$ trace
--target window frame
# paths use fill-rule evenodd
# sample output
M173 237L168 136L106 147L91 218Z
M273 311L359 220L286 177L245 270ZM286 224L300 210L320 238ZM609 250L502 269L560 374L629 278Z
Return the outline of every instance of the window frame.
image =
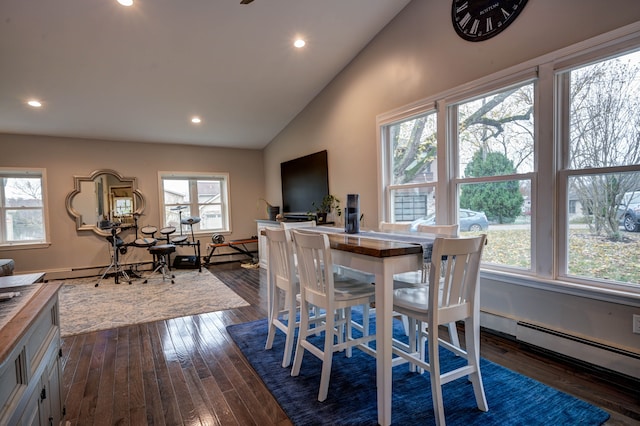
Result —
M622 283L567 275L566 258L567 253L568 197L566 185L570 176L584 174L584 170L568 170L562 166L569 148L562 143L563 121L568 123L568 111L564 112L557 75L561 71L640 49L640 24L633 24L542 56L394 110L377 116L379 177L378 187L381 198L378 206L380 221L389 217L389 203L385 177L388 154L385 150L383 127L393 121L419 114L427 109L416 109L425 105L436 105L438 112L438 169L436 217L453 217L452 213L457 212L459 184L472 181L457 178L455 135L457 125L445 111L450 105L500 89L514 83L535 79L534 104L534 169L532 173L517 175L515 179L531 178L531 270L498 267L482 263L482 277L494 280L504 280L515 284L582 295L605 300L615 300L619 297L640 298L640 286L632 286ZM606 169L607 172L640 172L640 164ZM495 179L513 179L513 176L500 176ZM545 200L542 206L537 200ZM598 173L595 169L588 172Z
M436 179L432 182L401 184L392 184L392 165L393 157L392 148L390 142L390 135L389 128L394 125L406 121L431 114L436 114L437 131L439 135L440 129L439 113L435 102L426 101L414 104L410 108L388 113L377 118L378 134L378 149L380 177L378 181L379 185L379 192L382 196L382 201L379 207L379 214L380 220L384 221L393 222L394 220L392 201L392 192L396 190L420 188L433 188L436 199L436 210L438 205L437 200L440 164L436 163ZM440 158L440 144L438 144L436 158Z
M200 180L205 180L220 181L221 191L221 202L214 205L220 205L223 225L222 228L209 229L194 229L194 235L207 235L213 232L218 233L232 233L231 219L230 180L229 173L223 172L186 172L158 171L159 198L159 205L161 228L169 226L166 221L165 209L167 205L175 205L175 203L165 204L164 185L165 179L170 180L188 180L190 189L190 202L181 204L189 204L189 214L182 217L197 216L194 212L199 212L199 206L204 205L198 202L198 196L196 182ZM175 229L179 229L178 225Z
M498 270L529 274L536 269L535 229L537 181L538 173L538 138L537 134L538 110L537 102L538 98L537 69L533 69L486 84L473 87L469 92L469 97L464 98L464 93L460 93L446 101L447 119L450 124L449 132L445 136L447 145L451 150L451 172L449 176L451 200L454 205L449 216L455 218L455 223L459 221L459 200L462 186L466 184L472 184L517 181L529 181L531 190L530 198L531 206L531 220L530 224L531 238L529 250L530 254L530 261L529 268L524 268L503 264L491 263L483 261L483 267ZM534 102L533 109L533 169L529 172L515 173L491 176L471 177L462 177L463 172L460 168L460 147L458 135L458 109L459 105L490 96L518 87L525 86L529 84L533 84L533 98Z
M20 167L0 167L0 180L9 177L15 178L20 177L27 178L40 177L42 205L41 207L43 218L43 240L17 241L6 241L6 227L5 216L7 208L4 201L4 184L0 190L0 228L0 251L42 248L50 247L50 233L48 203L47 174L45 168Z
M635 37L623 38L619 41L615 41L603 47L597 46L571 58L558 62L553 69L553 76L555 88L556 122L555 132L558 153L557 174L558 205L559 209L558 219L557 258L555 273L558 279L587 285L594 288L608 290L620 290L629 291L640 294L640 286L628 283L606 280L571 274L569 270L569 217L570 210L569 203L569 182L573 177L623 173L640 173L640 164L600 167L572 168L570 162L570 128L569 124L570 92L570 82L569 75L572 70L613 59L634 52L640 52L640 34L636 34Z

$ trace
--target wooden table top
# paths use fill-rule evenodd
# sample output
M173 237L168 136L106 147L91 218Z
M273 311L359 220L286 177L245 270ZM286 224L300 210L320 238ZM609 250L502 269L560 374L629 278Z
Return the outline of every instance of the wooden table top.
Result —
M414 254L422 254L423 248L420 244L408 242L373 238L358 234L334 233L327 233L331 248L344 251L381 258Z

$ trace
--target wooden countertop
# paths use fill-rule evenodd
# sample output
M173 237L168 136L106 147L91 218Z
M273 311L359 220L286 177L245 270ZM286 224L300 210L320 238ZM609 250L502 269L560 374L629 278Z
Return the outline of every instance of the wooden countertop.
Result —
M33 324L42 310L57 294L62 285L62 281L57 283L40 283L32 284L28 287L37 286L34 290L28 297L21 308L0 330L0 360L0 364L4 363L7 356L11 353L15 346ZM17 291L21 288L16 287Z

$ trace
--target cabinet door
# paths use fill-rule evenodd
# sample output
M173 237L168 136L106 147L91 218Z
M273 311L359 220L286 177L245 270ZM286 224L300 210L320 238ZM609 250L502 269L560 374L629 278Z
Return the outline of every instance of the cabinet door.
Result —
M46 425L56 425L60 424L62 417L61 385L60 376L60 366L59 357L57 351L50 361L42 378L43 387L46 398L41 401L41 424Z
M261 268L267 268L268 256L267 241L265 236L261 234L261 231L265 229L267 225L258 224L257 227L258 227L257 232L259 243L259 264Z
M29 396L24 410L20 418L15 425L19 426L38 426L41 424L40 399L40 388L38 385Z

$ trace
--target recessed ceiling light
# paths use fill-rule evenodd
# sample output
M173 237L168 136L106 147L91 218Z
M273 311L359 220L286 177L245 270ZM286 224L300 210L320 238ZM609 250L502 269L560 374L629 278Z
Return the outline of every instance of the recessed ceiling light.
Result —
M124 6L132 6L133 4L133 0L117 0L119 4L123 5Z
M201 118L196 116L195 116L191 118L191 122L195 124L197 124L201 123Z
M301 48L305 46L306 42L302 39L297 39L296 41L295 39L294 46L297 48Z
M40 101L33 99L27 102L28 105L35 108L39 108L43 105L42 104Z

